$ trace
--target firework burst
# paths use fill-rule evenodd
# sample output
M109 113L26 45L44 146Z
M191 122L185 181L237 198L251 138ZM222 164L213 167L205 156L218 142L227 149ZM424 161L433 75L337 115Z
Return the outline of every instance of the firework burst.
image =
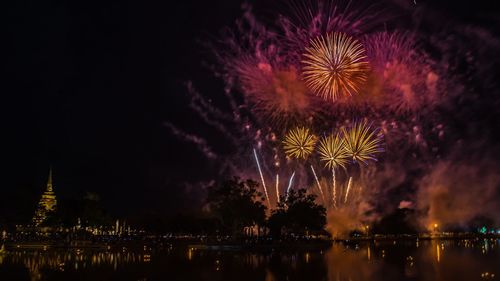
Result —
M378 133L378 130L373 130L370 125L363 121L354 123L350 128L343 128L342 130L345 140L345 146L348 153L354 162L361 162L366 164L370 161L375 161L377 160L375 156L377 154L383 152L382 143L382 135Z
M234 29L227 29L219 43L210 44L216 59L213 69L215 76L224 80L223 100L211 102L212 95L205 96L188 86L191 97L190 106L206 125L227 139L227 144L209 143L211 138L190 134L169 123L172 134L197 146L213 164L219 166L220 176L232 173L244 177L260 177L262 189L270 208L269 197L274 200L274 187L277 195L282 191L286 197L292 188L306 186L338 211L329 212L329 223L346 231L357 222L375 221L382 214L389 199L394 186L398 186L411 175L428 172L433 166L436 159L447 156L452 135L460 135L453 126L453 106L463 101L474 102L481 94L469 95L468 79L476 76L476 70L487 69L479 66L493 61L494 56L479 60L479 53L471 52L476 42L486 43L485 34L471 36L453 32L455 39L450 41L449 32L426 34L417 28L410 31L394 22L389 21L390 30L378 23L385 21L378 12L373 13L348 1L303 1L303 7L298 7L299 16L282 13L274 24L260 22L253 14L250 5L246 6L245 15ZM343 167L336 159L333 148L324 148L324 154L320 150L328 141L313 137L313 130L323 131L327 128L338 128L347 153L346 173L338 173L338 167ZM242 155L251 154L251 147L256 147L254 154L256 165L251 167ZM386 146L388 152L379 165L362 165L376 160ZM454 45L465 38L477 38L462 46ZM454 71L464 65L467 69L466 77ZM342 128L352 119L371 121L367 123L354 123ZM284 162L282 151L289 158L309 160ZM318 162L330 171L313 170L312 164L317 167ZM306 134L295 127L305 125L308 129ZM318 144L318 159L312 157ZM325 178L331 173L331 184ZM427 49L433 50L432 55L427 53ZM348 2L348 7L338 4ZM228 155L222 151L234 151ZM277 186L273 186L275 175ZM231 150L224 149L231 144Z
M432 109L441 99L438 82L444 77L436 71L435 66L429 56L422 52L413 33L391 32L378 32L366 36L363 43L368 57L373 75L368 83L370 90L370 96L375 103L383 108L392 110L396 113L417 112L423 109Z
M306 50L303 56L303 76L306 84L315 94L320 96L326 100L336 100L342 96L351 96L359 91L360 87L367 79L369 66L363 45L357 40L343 33L336 32L327 34L326 37L320 36L312 40Z
M245 97L252 106L252 110L256 116L267 123L271 123L280 126L291 124L305 117L313 114L315 110L315 97L310 95L306 86L300 78L300 72L294 66L284 67L274 66L269 63L258 62L240 62L236 69L241 85Z
M326 167L330 169L335 169L339 167L345 168L348 163L349 159L349 153L345 147L345 140L338 135L330 135L321 139L319 143L318 149L320 156L320 160L324 162Z
M286 135L283 142L285 152L288 157L293 158L305 159L313 152L315 145L317 141L317 137L313 134L312 134L308 128L301 127L297 127L297 128L290 130Z

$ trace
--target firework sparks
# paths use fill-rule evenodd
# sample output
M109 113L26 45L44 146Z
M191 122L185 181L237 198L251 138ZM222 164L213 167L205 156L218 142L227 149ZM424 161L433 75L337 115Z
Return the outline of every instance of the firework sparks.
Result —
M345 196L344 203L346 203L348 198L349 192L351 188L352 182L352 177L350 177L348 183L346 192Z
M263 175L261 168L255 148L253 150L255 159L256 161L259 172L261 179L263 187L265 193L266 199L270 207L270 202L269 197L265 183Z
M359 41L343 33L336 32L327 34L326 37L320 36L310 41L311 46L306 48L306 51L303 56L303 75L306 85L317 95L326 100L337 100L341 95L350 96L357 93L360 87L367 79L367 74L369 67L363 46Z
M345 169L348 163L349 159L349 153L345 147L345 140L338 135L331 135L321 139L319 143L319 152L321 161L325 162L325 167L332 169L337 169L335 168L341 167Z
M345 140L338 135L332 135L322 138L319 144L319 152L321 161L325 162L325 167L332 169L333 199L333 203L335 208L337 208L336 195L336 186L335 169L341 167L345 169L348 163L349 159L349 154L345 147Z
M279 188L279 176L280 175L276 174L276 189L277 203L281 202L280 201Z
M360 122L356 123L348 129L344 128L342 129L345 140L345 146L349 154L354 162L361 162L366 164L370 161L377 161L375 154L383 152L382 143L382 139L380 134L378 134L378 130L372 130L371 126L365 122Z
M311 134L308 128L301 127L297 127L297 128L290 130L285 137L283 142L286 155L291 158L299 158L306 159L313 151L315 145L317 141L317 137L313 134Z
M333 200L334 208L337 209L337 205L336 190L336 182L335 171L336 170L332 169L332 174L333 190Z
M313 173L315 179L322 198L323 202L325 202L324 194L320 183L316 173L313 166L311 164L311 169Z

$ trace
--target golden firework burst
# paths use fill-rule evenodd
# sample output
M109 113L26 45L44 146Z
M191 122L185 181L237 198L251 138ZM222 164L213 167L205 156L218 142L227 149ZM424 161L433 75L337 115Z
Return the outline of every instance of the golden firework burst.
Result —
M285 136L283 141L285 154L289 157L306 159L313 151L315 145L317 141L317 137L313 134L312 134L308 128L301 127L297 127L289 131Z
M348 35L343 33L336 32L334 33L328 33L326 37L320 36L311 40L310 47L307 47L303 56L303 75L306 85L316 94L327 100L337 100L341 95L350 96L358 92L362 84L366 81L368 74L369 66L363 45L359 41Z
M349 161L350 156L345 146L345 140L337 134L338 135L331 135L324 137L320 140L318 149L320 156L320 160L324 162L326 167L330 169L336 169L340 167L345 168Z
M370 161L375 161L378 159L374 156L377 154L383 152L382 143L382 136L377 131L379 130L373 130L370 125L363 121L354 123L350 128L343 128L342 130L345 142L345 146L348 153L351 158L356 162L360 161L366 164Z

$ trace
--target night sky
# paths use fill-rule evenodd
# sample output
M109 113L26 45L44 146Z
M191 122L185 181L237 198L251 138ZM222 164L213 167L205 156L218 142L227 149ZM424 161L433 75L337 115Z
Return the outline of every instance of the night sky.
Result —
M3 164L0 203L0 216L2 221L26 221L30 219L38 199L44 188L49 166L53 169L55 191L60 198L80 197L87 192L99 193L107 209L115 216L134 216L153 213L168 214L190 210L195 205L197 193L185 188L201 180L211 180L216 173L206 158L192 146L174 137L164 125L166 121L217 141L219 137L211 132L187 106L189 101L185 85L190 80L216 101L223 88L222 81L214 78L207 66L214 62L210 52L202 43L219 38L220 30L233 24L242 15L241 0L207 1L184 0L180 1L124 1L93 3L77 3L61 1L13 1L4 10L7 14L7 31L2 41L6 48L2 64L7 75L2 92L3 130L2 160ZM493 1L434 1L416 1L439 15L445 15L452 20L472 23L499 31L500 15L493 8ZM249 1L255 8L255 14L266 16L281 8L284 1L263 1ZM402 18L414 2L409 1L383 1L389 8L402 10ZM224 151L224 145L220 145L219 151ZM423 24L422 28L432 28Z

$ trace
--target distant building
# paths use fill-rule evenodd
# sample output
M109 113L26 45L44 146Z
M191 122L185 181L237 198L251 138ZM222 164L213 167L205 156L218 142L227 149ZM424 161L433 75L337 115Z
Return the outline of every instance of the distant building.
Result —
M50 169L47 184L47 190L43 193L36 210L32 221L34 226L39 226L45 221L46 221L50 214L56 212L57 202L56 196L53 190L52 181L52 171Z

